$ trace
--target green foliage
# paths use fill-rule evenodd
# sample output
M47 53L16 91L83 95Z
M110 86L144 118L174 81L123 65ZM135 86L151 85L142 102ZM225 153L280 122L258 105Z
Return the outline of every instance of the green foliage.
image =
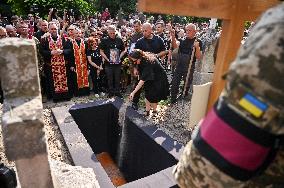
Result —
M118 10L122 9L124 15L128 15L135 12L136 10L136 6L137 0L97 0L96 2L98 10L98 11L102 12L105 8L108 8L113 18L114 17L117 15Z
M11 14L11 10L10 6L4 3L5 4L0 3L0 13L3 17L3 15L6 16L13 16Z
M91 0L8 0L7 2L11 5L13 12L18 15L25 15L31 12L31 9L35 4L38 9L36 12L41 16L46 16L48 13L50 8L55 8L59 11L58 12L62 14L64 9L73 9L74 11L79 13L83 15L86 15L94 13L95 9L94 5L95 1Z

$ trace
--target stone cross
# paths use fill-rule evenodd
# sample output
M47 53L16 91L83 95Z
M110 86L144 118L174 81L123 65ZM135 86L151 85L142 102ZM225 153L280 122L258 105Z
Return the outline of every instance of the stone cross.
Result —
M38 73L35 41L16 38L0 39L0 74L4 97L2 123L3 137L6 155L9 160L15 161L19 179L22 188L52 188L53 186L52 178L48 160L47 150L44 131L43 128L44 126L42 116L43 109L39 83L39 78Z
M165 14L202 17L222 19L222 32L219 44L213 79L213 84L211 88L208 106L208 109L213 106L214 102L216 101L224 87L225 81L221 78L227 71L231 62L233 61L240 46L244 30L244 21L254 21L263 12L267 9L281 2L277 0L202 0L138 0L138 9L145 12L151 12Z

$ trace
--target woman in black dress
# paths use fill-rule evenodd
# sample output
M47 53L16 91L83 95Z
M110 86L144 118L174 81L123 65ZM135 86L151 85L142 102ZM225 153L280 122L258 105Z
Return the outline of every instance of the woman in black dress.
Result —
M166 100L168 95L169 95L169 84L167 78L166 72L165 71L159 62L154 56L154 54L135 49L129 56L130 60L136 65L139 73L139 82L133 92L130 94L129 99L132 100L136 92L144 85L145 95L146 111L146 115L150 115L149 114L151 108L153 109L153 113L155 113L157 108L157 103L162 100Z
M93 85L93 92L94 92L96 97L98 97L100 92L102 92L102 85L100 77L100 74L103 69L102 66L102 59L98 46L98 39L93 37L90 37L88 40L88 44L87 57L89 65L90 72L91 78Z

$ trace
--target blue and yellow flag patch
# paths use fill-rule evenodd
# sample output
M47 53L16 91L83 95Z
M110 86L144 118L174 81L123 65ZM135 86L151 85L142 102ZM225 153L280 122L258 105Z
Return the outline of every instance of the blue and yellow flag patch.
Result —
M267 110L268 106L268 105L261 101L251 94L250 93L246 93L243 98L240 99L239 104L242 107L247 111L254 116L258 118L262 116L263 113Z

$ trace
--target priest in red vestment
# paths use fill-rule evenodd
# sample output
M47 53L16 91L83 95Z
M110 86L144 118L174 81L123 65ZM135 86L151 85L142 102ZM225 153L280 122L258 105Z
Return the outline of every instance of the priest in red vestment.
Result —
M70 43L67 42L65 38L60 37L58 27L56 24L51 22L49 25L49 32L42 37L41 44L41 52L44 58L45 62L44 67L44 71L47 78L47 98L50 99L52 98L55 102L62 100L68 100L71 98L69 86L70 85L69 80L70 68L68 64L68 60L70 56L71 52Z

